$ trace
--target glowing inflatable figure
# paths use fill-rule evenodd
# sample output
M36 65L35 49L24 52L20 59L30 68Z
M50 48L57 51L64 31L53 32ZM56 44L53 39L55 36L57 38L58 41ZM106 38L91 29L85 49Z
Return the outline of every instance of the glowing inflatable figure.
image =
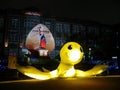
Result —
M106 65L97 65L91 69L87 71L84 71L77 69L74 68L74 65L80 62L82 59L84 53L82 48L81 45L77 44L79 43L73 42L69 42L67 43L62 47L60 51L60 55L61 61L57 69L52 71L47 71L43 72L36 68L31 66L23 66L17 65L17 70L26 75L30 77L38 79L43 80L54 78L61 77L82 77L95 75L99 74L103 72L107 69L108 66Z

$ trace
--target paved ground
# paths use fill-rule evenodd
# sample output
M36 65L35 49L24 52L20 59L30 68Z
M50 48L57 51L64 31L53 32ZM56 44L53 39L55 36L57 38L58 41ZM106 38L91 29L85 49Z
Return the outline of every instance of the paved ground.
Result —
M120 90L120 76L99 76L95 77L91 77L71 78L63 79L59 78L60 79L45 80L43 81L34 79L22 80L5 81L1 81L0 84L0 90Z

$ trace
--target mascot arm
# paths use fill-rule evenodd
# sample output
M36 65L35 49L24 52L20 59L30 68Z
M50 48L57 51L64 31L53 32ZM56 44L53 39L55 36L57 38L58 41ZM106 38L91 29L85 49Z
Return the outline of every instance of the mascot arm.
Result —
M97 65L95 66L91 69L87 71L76 70L76 76L79 76L77 77L82 76L84 76L82 77L87 76L92 76L100 74L104 72L108 67L108 65Z

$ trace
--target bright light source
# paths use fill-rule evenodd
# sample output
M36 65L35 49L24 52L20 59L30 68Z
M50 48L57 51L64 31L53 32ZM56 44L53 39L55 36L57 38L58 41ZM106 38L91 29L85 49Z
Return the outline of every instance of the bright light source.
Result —
M5 42L5 47L8 47L8 41Z
M117 56L112 56L112 59L117 59Z
M21 41L20 46L21 49L23 47L23 43Z
M41 16L40 13L36 12L32 12L28 11L29 12L25 12L24 14L29 15L40 16Z
M89 51L91 51L91 48L89 48Z
M72 61L76 61L80 58L80 54L81 54L79 50L74 50L70 52L70 60Z
M39 52L39 56L48 56L48 50L44 49L46 50L42 49L40 49Z

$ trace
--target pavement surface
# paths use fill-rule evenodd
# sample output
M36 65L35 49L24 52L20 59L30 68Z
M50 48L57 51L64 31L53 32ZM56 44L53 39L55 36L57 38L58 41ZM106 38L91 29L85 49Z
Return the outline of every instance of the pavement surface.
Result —
M104 76L88 77L72 78L59 78L47 80L38 80L34 79L20 80L3 81L0 81L0 90L120 90L120 76L118 75L114 76Z

